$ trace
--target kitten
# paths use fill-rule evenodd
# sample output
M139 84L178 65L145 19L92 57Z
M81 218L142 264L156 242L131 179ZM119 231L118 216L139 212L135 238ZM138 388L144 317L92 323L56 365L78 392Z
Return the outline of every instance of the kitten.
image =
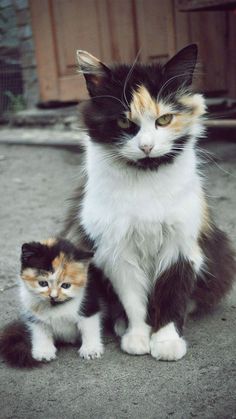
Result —
M40 361L50 361L56 358L57 349L55 345L55 341L75 343L81 334L82 345L78 352L82 358L91 359L100 357L103 352L103 344L101 338L101 315L99 295L101 286L98 275L95 287L89 275L88 268L92 253L80 251L68 241L61 239L50 239L44 242L36 242L26 243L22 245L21 264L20 296L22 308L22 319L6 327L1 336L0 343L1 352L6 361L13 366L28 367L37 365Z
M84 74L90 98L83 108L83 120L88 133L85 162L85 181L78 191L65 228L67 236L94 249L93 264L109 278L124 307L128 320L128 327L121 339L121 349L130 354L141 354L150 353L155 358L161 360L178 360L186 354L187 347L183 334L184 321L190 304L197 310L211 309L231 289L235 267L234 255L226 235L214 225L204 193L203 180L198 171L198 160L195 149L196 140L204 135L202 116L207 112L203 95L194 93L191 88L193 74L197 58L197 47L194 43L183 49L164 65L154 64L146 65L135 62L133 66L125 65L107 66L84 50L77 53L80 72Z

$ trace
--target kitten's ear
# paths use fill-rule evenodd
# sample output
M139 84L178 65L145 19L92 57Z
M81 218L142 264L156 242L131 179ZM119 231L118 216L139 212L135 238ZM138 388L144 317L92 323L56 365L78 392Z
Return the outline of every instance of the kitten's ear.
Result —
M36 256L42 253L42 247L41 243L37 242L32 242L30 243L25 243L22 245L21 252L21 258L22 262L27 262L32 256Z
M110 78L111 70L96 58L92 55L87 52L82 50L77 50L77 59L79 66L79 71L82 72L85 78L87 86L90 96L96 95L99 88L106 80Z
M193 75L197 60L198 48L196 44L190 44L181 50L165 64L164 69L165 80L170 80L170 84L173 89L177 89L182 86L191 86L192 82Z

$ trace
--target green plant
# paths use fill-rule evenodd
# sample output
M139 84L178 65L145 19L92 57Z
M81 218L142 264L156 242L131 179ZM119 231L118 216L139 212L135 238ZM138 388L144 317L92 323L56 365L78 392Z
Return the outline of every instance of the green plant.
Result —
M18 94L16 95L14 94L10 91L5 91L4 93L8 98L10 103L9 110L14 113L24 110L26 107L25 99L24 98L22 94Z

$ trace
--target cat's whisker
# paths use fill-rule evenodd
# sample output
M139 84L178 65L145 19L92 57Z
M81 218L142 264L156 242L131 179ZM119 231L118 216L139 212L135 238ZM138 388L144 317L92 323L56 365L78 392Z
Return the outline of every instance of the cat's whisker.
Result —
M141 51L142 49L140 48L131 67L128 73L124 83L123 92L123 96L129 110L129 105L126 94L126 90L128 82L131 76L137 62L141 53Z
M118 98L114 96L110 95L100 95L98 96L94 96L89 100L104 98L108 98L116 100L120 103L121 103L123 107L127 110L129 109L128 105L127 105L122 101Z
M188 72L184 72L180 74L178 74L176 75L167 80L163 85L158 93L157 98L156 97L157 103L160 99L160 97L164 90L173 80L181 77L185 77L189 75L189 73ZM187 93L190 91L186 88L180 87L176 90L183 93L182 94L185 92ZM176 92L173 92L173 94L176 94Z

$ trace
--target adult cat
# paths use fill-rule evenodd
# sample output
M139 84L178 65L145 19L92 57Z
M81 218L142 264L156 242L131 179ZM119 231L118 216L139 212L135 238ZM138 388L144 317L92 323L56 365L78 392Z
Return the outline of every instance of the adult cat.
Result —
M149 353L158 360L178 360L186 354L186 343L183 337L183 327L189 303L197 309L212 308L231 289L235 264L233 253L227 238L214 224L210 215L203 188L203 180L198 171L198 161L195 150L196 140L204 134L201 118L206 108L203 96L192 92L191 85L197 57L197 46L193 44L186 47L163 66L158 64L145 65L135 62L133 66L119 65L108 67L87 52L81 50L77 53L80 71L84 74L91 99L83 106L83 120L89 136L86 146L85 181L75 201L66 226L67 236L79 242L83 239L92 246L95 252L93 262L111 281L125 309L128 320L128 327L121 340L121 348L129 354L142 354Z

